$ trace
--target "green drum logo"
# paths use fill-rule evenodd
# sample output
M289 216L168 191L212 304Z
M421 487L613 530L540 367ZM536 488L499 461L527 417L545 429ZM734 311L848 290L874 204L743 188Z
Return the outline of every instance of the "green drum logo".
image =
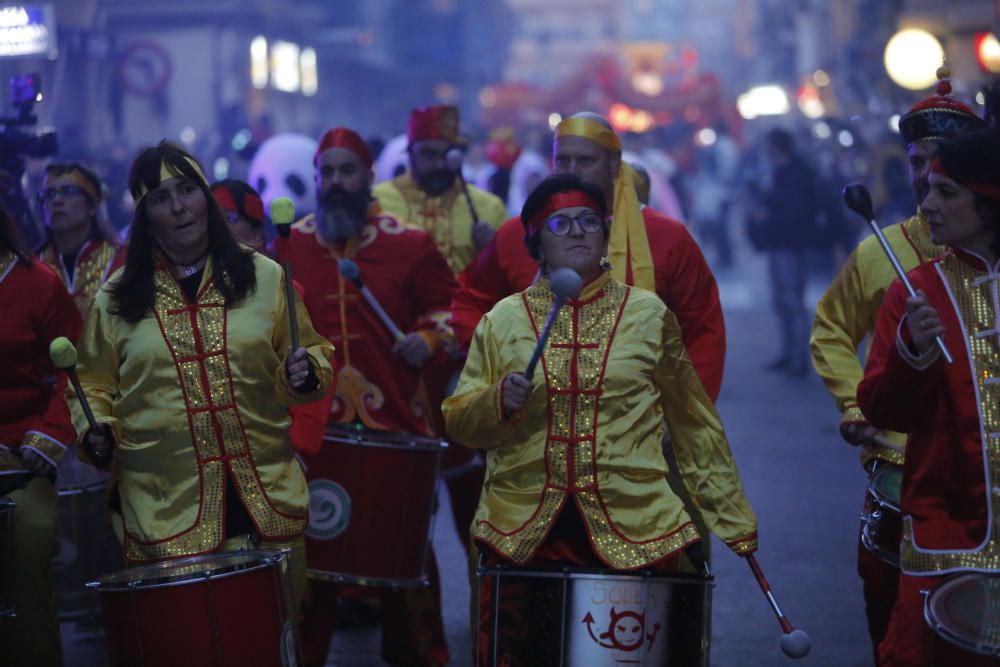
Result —
M341 534L347 527L350 519L351 509L351 500L349 495L343 487L336 482L326 479L312 480L309 484L310 503L309 508L309 522L305 532L308 537L321 540L330 540Z

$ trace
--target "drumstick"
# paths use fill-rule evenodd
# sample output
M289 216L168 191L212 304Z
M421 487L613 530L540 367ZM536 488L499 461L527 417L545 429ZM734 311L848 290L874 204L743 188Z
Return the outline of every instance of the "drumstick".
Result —
M296 310L295 306L296 302L290 257L289 244L292 223L294 216L294 204L289 198L280 197L275 199L270 203L269 210L270 218L276 229L278 236L277 248L279 259L283 262L285 291L289 320L292 345L292 351L299 350L299 335Z
M753 554L747 554L745 558L778 620L783 632L780 642L782 652L789 657L797 659L804 657L808 654L811 648L811 641L807 633L799 629L795 629L780 609L768 583Z
M560 268L553 271L550 277L550 288L556 297L550 309L537 343L524 373L525 377L530 381L544 348L557 315L566 300L576 298L582 289L582 280L576 272L568 268Z
M51 341L49 349L49 355L51 360L56 367L66 372L74 389L91 430L97 430L97 423L79 381L75 368L77 361L77 352L71 341L65 337L58 337Z
M456 174L460 181L462 188L472 220L473 226L481 224L472 200L462 169L463 155L461 150L457 148L452 148L446 152L446 161L449 169Z
M846 204L850 209L865 219L875 235L898 276L911 297L916 297L916 292L908 278L897 257L874 218L873 207L870 194L863 184L855 182L846 186L843 191L843 197ZM941 336L935 336L935 343L948 364L953 363L953 358Z
M359 267L351 260L347 258L339 259L338 265L339 271L342 276L350 281L355 285L383 323L389 330L395 340L402 340L405 336L382 307L376 298L364 284L362 280Z

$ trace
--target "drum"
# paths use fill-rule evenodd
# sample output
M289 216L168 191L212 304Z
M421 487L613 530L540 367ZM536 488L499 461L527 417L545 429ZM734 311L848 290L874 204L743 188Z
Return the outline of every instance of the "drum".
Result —
M863 546L886 563L899 568L899 546L902 535L902 522L900 504L903 471L901 467L892 464L878 463L870 476L864 514L860 514L861 522L861 539Z
M949 578L934 588L925 600L924 615L928 631L927 652L930 658L929 665L937 667L950 667L955 664L967 667L995 667L1000 665L1000 576L981 573L969 573Z
M440 439L354 429L349 426L328 429L320 453L306 457L310 496L309 523L306 532L307 565L311 576L332 581L362 585L413 586L426 584L426 563L437 499L436 494L442 454L448 446Z
M213 554L162 562L119 571L87 584L98 592L102 608L111 667L233 667L251 665L266 667L290 667L298 664L286 560L282 551L261 550Z
M490 586L491 623L488 632L488 646L475 648L479 667L535 665L605 667L628 665L658 667L666 665L707 666L709 661L712 577L692 574L661 575L581 569L549 570L498 566L480 569L480 586Z
M0 617L13 616L15 609L13 592L13 570L14 513L16 505L14 501L6 497L0 497Z
M95 597L85 586L103 573L115 571L124 567L120 546L114 535L107 517L106 501L107 497L106 474L82 463L71 453L64 458L57 471L58 497L58 509L56 531L56 551L53 570L57 612L64 621L98 613L99 608Z

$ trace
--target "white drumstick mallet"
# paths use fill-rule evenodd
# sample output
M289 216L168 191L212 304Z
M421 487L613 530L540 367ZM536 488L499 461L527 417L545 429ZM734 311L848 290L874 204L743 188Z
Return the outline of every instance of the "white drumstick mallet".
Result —
M361 275L359 267L350 258L339 259L338 266L340 274L354 284L382 322L389 330L395 340L402 340L405 336L382 307L376 298L364 284Z
M550 288L556 297L550 309L537 343L524 373L525 377L530 381L543 351L551 330L559 311L567 300L576 298L579 294L583 285L581 277L573 270L565 267L554 270L550 276Z
M79 381L75 368L78 357L76 349L70 340L65 337L58 337L51 341L49 349L49 355L51 360L56 367L66 372L73 387L85 416L91 429L97 429L97 423Z
M843 197L847 206L865 220L872 230L902 283L911 297L916 297L916 292L908 278L896 255L888 242L874 217L872 200L870 194L863 184L855 182L846 186L843 191ZM935 336L935 343L945 360L949 364L953 363L953 358L941 336Z
M753 554L748 554L745 558L751 569L761 589L778 620L783 632L780 642L781 651L787 656L795 659L804 658L811 650L811 641L807 633L800 629L795 629L780 609L767 581Z

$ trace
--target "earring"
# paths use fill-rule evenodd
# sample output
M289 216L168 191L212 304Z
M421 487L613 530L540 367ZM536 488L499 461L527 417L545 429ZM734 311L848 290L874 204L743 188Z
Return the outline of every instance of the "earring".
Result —
M611 265L606 255L605 257L602 257L600 266L602 270L606 272L611 270Z

